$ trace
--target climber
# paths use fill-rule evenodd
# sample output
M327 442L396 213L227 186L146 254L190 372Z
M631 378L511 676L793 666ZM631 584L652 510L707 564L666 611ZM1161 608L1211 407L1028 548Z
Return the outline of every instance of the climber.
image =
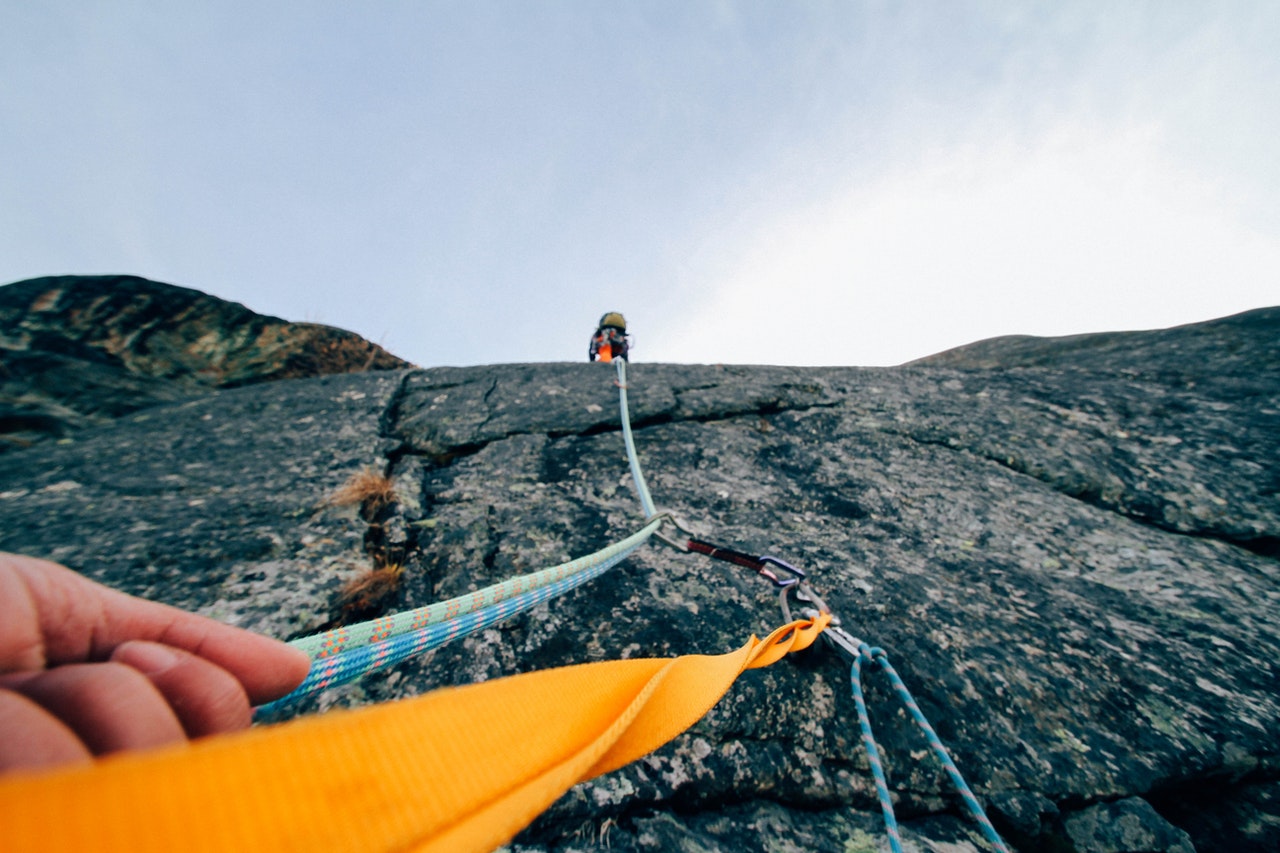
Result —
M626 359L628 353L629 343L626 331L626 320L620 312L609 312L602 316L597 329L590 342L589 349L589 360L594 361L598 359L604 362L609 362L616 358Z

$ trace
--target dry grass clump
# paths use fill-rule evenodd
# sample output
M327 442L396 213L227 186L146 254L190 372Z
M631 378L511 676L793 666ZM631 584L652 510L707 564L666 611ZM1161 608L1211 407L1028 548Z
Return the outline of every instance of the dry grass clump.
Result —
M377 564L348 581L339 593L339 602L345 618L363 617L373 613L381 613L398 591L404 569L400 563Z
M321 502L320 507L338 507L359 505L362 513L367 519L371 519L396 500L393 479L369 467L354 473L336 490Z
M345 482L319 504L319 508L358 506L360 515L369 525L364 537L365 550L372 564L346 582L338 593L337 604L342 613L334 623L347 624L378 616L395 604L403 573L404 549L389 546L381 515L396 502L394 480L372 467L366 467L350 475Z

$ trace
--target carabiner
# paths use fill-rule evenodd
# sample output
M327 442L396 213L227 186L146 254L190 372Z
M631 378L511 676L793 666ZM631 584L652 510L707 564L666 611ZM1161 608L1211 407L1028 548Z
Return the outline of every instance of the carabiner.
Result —
M788 590L793 590L797 599L801 602L814 605L815 612L831 614L833 618L832 625L839 625L840 621L823 599L817 595L805 579L801 579L795 584L790 584L783 588L781 596L781 604L783 613L787 620L791 621L790 609L787 599Z
M649 519L662 517L664 524L671 523L675 528L691 537L696 536L695 532L684 523L673 513L669 511L660 511ZM686 553L690 551L687 541L682 542L661 532L661 527L653 533L654 537L678 550Z
M778 558L767 555L760 555L755 559L762 565L757 570L759 574L771 581L779 589L785 589L798 585L806 579L806 575L804 571ZM789 578L780 578L776 573L765 567L770 564L793 576Z
M822 634L836 649L849 657L851 661L859 658L862 641L845 630L838 616L832 612L826 602L814 592L807 582L800 581L782 589L780 593L780 602L785 621L790 622L794 620L787 596L793 591L798 601L813 605L800 610L800 615L805 618L814 618L821 614L828 614L832 619Z
M858 659L861 655L861 650L864 646L862 641L850 634L838 625L831 624L823 633L827 640L840 651L849 657L850 661Z

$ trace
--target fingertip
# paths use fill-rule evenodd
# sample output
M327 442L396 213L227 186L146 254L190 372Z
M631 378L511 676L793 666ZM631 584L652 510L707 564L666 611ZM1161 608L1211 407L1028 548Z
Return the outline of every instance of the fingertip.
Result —
M310 668L310 658L303 652L279 640L192 614L185 614L159 641L170 647L185 650L220 667L238 680L253 703L260 704L285 695L304 680Z
M305 652L284 642L269 638L258 636L259 651L248 664L237 667L236 673L244 685L252 704L259 705L286 695L303 682L310 670L312 660Z
M287 667L287 676L290 683L288 689L290 691L299 686L309 673L312 661L309 655L300 649L286 645L289 652Z

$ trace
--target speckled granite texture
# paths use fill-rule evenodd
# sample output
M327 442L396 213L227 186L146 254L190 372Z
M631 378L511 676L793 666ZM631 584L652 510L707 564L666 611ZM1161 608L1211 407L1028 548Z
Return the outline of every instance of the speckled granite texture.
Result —
M1170 332L1009 343L915 365L878 369L631 365L630 398L638 446L655 499L716 541L785 558L805 568L853 633L886 650L1000 827L1019 850L1188 850L1271 850L1280 845L1280 310L1272 309ZM52 443L0 455L0 548L53 558L109 584L286 639L341 619L336 591L377 553L406 566L394 608L409 608L592 551L639 526L618 426L613 370L600 364L546 364L398 371L265 383L148 409ZM887 850L861 745L844 661L825 646L744 677L698 726L646 759L573 789L512 845L516 851ZM653 543L598 581L493 629L320 697L302 711L373 702L537 668L605 658L725 651L781 621L774 591L753 575ZM871 675L868 698L908 844L921 851L986 849L884 681ZM321 502L352 473L370 465L395 476L397 500L372 519ZM1113 811L1132 832L1102 832Z

